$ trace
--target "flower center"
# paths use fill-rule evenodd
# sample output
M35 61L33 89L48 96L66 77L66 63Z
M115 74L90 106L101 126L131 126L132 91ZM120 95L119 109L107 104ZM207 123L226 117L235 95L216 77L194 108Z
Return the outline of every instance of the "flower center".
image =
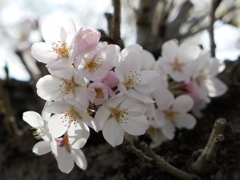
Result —
M68 124L68 129L71 125L71 123L74 123L75 127L76 127L79 120L79 119L83 121L85 120L80 116L78 112L77 112L73 109L71 109L71 110L63 112L61 113L65 115L61 117L62 123L64 123L66 127Z
M95 57L97 58L89 59L84 58L85 63L86 63L84 67L86 69L92 73L97 71L100 66L102 66L103 62L102 60L101 62L99 57Z
M45 135L45 131L43 127L39 128L36 128L36 132L35 130L33 133L34 138L39 139L40 139Z
M60 57L65 57L69 58L69 49L67 47L67 43L63 43L60 41L56 42L58 43L54 42L52 45L52 47L54 51L58 54L59 54Z
M104 97L104 95L101 88L95 88L96 96L97 99L103 99Z
M202 82L209 78L209 76L207 72L206 71L202 71L199 76L196 77L195 80L200 86L201 83Z
M140 85L141 83L141 79L139 79L141 75L141 74L136 72L135 70L134 73L132 75L128 75L124 82L122 83L128 88L129 88ZM132 73L132 71L129 72Z
M68 81L65 79L61 78L60 81L62 81L62 84L59 85L60 88L58 89L62 92L61 93L69 94L72 90L73 92L73 89L78 85L76 84L72 81Z
M178 112L173 111L173 110L171 107L169 110L165 111L165 118L170 120L173 121L174 121L175 117L177 113Z
M127 112L128 109L121 110L117 109L112 109L112 115L116 120L117 122L121 123L125 122L123 123L127 123L128 118L124 116L129 114Z
M177 57L175 58L173 63L171 63L173 70L174 71L182 71L182 67L186 64L184 63L179 62L179 59Z

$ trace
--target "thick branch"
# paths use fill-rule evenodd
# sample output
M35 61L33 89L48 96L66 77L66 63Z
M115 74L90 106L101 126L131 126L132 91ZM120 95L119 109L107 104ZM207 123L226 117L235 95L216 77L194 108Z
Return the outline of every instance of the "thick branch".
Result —
M200 175L205 175L210 169L212 165L212 162L216 154L220 144L224 139L223 133L224 133L225 128L226 124L226 120L222 118L218 119L217 119L215 123L212 131L208 141L204 149L201 154L198 158L191 166L193 172Z
M156 165L159 169L163 170L176 177L183 180L200 180L200 178L195 175L187 173L171 165L164 160L164 159L157 155L149 148L145 142L140 142L140 146L145 152L145 153L155 161Z
M123 42L121 38L121 34L120 30L121 24L120 26L121 22L121 5L120 0L112 0L114 9L113 17L112 15L111 19L112 23L111 24L111 30L110 37L122 48L124 48Z

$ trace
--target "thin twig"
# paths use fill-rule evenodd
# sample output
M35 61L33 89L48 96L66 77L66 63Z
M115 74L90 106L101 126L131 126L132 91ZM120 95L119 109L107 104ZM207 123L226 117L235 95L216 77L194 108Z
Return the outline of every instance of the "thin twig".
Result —
M132 152L142 159L142 161L147 163L153 166L155 165L155 163L152 158L147 157L143 152L135 147L133 143L125 139L124 138L124 143L131 152Z
M147 145L145 142L140 142L140 146L145 152L145 153L155 161L156 165L159 169L163 170L176 177L182 180L200 180L200 178L198 176L191 174L188 173L176 168L168 163L162 158L154 153Z
M191 168L194 173L201 175L205 175L210 169L212 165L212 162L216 154L220 144L224 139L223 133L224 133L225 128L226 124L226 120L222 118L218 118L220 119L217 119L212 130L211 134L205 147L201 154L196 161L192 163Z
M216 46L214 38L214 23L216 19L215 16L215 12L217 8L222 0L212 0L212 4L211 15L210 13L211 19L209 29L210 39L211 49L211 53L212 57L215 57L215 52Z

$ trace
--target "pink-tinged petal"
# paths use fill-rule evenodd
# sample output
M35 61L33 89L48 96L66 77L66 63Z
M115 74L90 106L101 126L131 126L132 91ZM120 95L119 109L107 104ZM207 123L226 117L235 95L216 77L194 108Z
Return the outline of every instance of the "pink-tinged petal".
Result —
M112 118L108 120L105 126L102 131L103 133L103 135L105 139L108 143L114 147L121 144L123 142L124 132L121 126L116 120L115 118Z
M71 79L72 81L72 77L74 73L75 72L76 72L75 68L71 67L68 67L68 68L60 70L53 70L49 69L50 74L56 77L63 78L70 81Z
M26 111L28 112L24 112L23 115L23 120L28 123L28 124L34 128L39 128L44 126L44 123L42 117L40 116L41 115L33 111Z
M123 130L132 135L136 135L137 136L145 134L145 133L149 126L148 122L145 116L143 115L135 117L131 116L125 115L125 119L126 118L128 119L125 121L123 121L119 124L122 126Z
M54 153L56 160L57 158L58 166L59 170L62 171L62 172L67 174L73 169L74 165L74 161L71 156L70 154L71 152L69 153L64 146L63 147L59 147L57 148L58 152L58 156L57 157Z
M161 129L164 135L165 136L170 140L172 140L174 138L175 134L175 127L173 123L169 120L167 121L166 122Z
M156 111L156 120L155 121L158 127L162 127L166 122L167 121L169 120L166 120L166 116L164 112L162 110L158 109Z
M174 111L182 113L185 113L191 110L193 106L194 102L190 96L186 95L180 95L182 96L178 96L175 100L173 104L173 107Z
M108 100L108 91L106 85L100 82L96 82L96 81L92 83L91 83L89 87L88 88L88 97L91 102L92 103L96 103L94 104L98 105L102 104Z
M159 91L159 94L155 96L156 103L158 108L159 109L163 111L168 110L172 105L174 101L174 97L170 91L166 89L161 89L161 91Z
M70 154L72 158L75 162L82 170L86 170L87 166L87 161L85 156L83 152L81 151L83 150L77 149L71 149L71 154Z
M38 155L43 155L48 153L52 151L51 150L50 143L45 141L41 141L37 143L36 143L33 148L32 150L33 152L34 153Z
M57 78L53 76L49 75L43 76L45 77L40 78L36 85L37 89L37 93L38 95L39 96L45 100L61 100L61 96L62 97L60 90L59 92L59 86L61 85L61 81Z
M57 59L58 55L57 53L53 51L52 47L48 44L43 42L38 42L40 43L34 43L31 48L31 53L34 58L40 62L45 63L45 64L52 60L53 60Z
M196 124L196 120L192 115L185 113L181 114L177 114L175 117L174 122L177 128L178 127L179 129L183 128L192 129Z
M128 96L134 98L135 98L147 104L150 103L154 103L154 102L150 96L150 95L136 91L135 89L129 89L128 92Z
M162 55L163 61L169 62L173 62L177 54L178 50L178 46L175 40L170 40L166 42L162 45Z
M106 121L108 120L110 115L111 115L111 111L109 110L110 109L104 106L103 106L99 108L96 113L95 117L94 117L98 128L100 129L98 130L102 130L105 125Z
M208 90L208 95L211 97L215 97L223 95L228 89L227 87L222 81L215 77L210 78L212 79L208 79L204 81L204 83L206 86Z
M178 51L178 55L177 56L181 62L189 62L195 60L197 58L201 51L200 47L196 44L190 43L182 43L179 47Z
M63 122L63 118L64 114L58 115L60 114L56 114L52 116L51 116L50 120L49 120L47 125L49 132L52 136L52 138L57 138L61 136L67 131L68 127L68 125L65 125L67 124Z
M158 88L160 84L160 78L159 74L155 71L150 70L140 71L141 76L138 78L141 79L140 85L135 86L134 88L138 91L144 93L148 93L152 92Z
M59 102L53 102L47 106L45 110L50 113L61 113L71 110L71 105L65 102L61 101Z
M107 75L103 80L102 82L105 84L106 84L111 88L115 87L119 84L120 80L118 78L116 73L112 71L109 71Z
M71 125L68 130L68 132L69 144L70 144L72 148L79 149L83 147L85 145L90 134L89 129L87 125L84 124L86 123L80 123L82 124L78 123L74 124L75 123L71 123Z

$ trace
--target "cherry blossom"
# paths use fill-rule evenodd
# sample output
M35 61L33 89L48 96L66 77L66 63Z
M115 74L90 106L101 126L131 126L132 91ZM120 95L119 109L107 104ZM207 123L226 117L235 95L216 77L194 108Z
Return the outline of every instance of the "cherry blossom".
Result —
M83 77L78 74L76 70L72 67L68 67L67 69L55 71L51 70L50 69L51 75L47 75L39 79L36 86L37 86L37 92L40 97L46 100L51 101L49 100L60 101L66 101L73 104L77 106L83 110L87 109L89 104L87 90L86 84Z
M98 123L99 129L103 131L103 135L107 142L114 147L122 143L123 142L124 132L127 132L128 134L138 136L144 134L148 126L148 122L144 114L146 110L144 103L136 99L129 97L126 95L122 95L120 96L118 95L108 101L101 106L96 113L95 118L96 122Z
M165 94L161 94L162 98L156 99L156 103L158 107L156 111L156 124L161 127L163 135L170 140L174 139L175 126L178 128L184 128L191 129L195 126L196 122L196 119L191 115L186 112L190 111L193 106L193 101L188 95L184 95L178 96L175 100L171 93L166 91Z
M137 98L137 99L141 100L146 103L152 103L153 101L147 93L154 92L160 84L160 78L159 74L155 71L151 70L147 70L141 71L142 62L141 51L139 51L139 46L135 46L131 46L131 48L124 49L122 54L123 59L119 66L116 67L115 71L120 81L119 85L118 86L118 90L121 92L126 93L131 97ZM131 50L135 48L133 47L136 47L135 50Z
M66 19L61 19L53 21L47 21L43 23L42 28L42 35L45 42L34 43L31 49L32 56L40 62L47 64L47 67L51 69L56 70L62 69L70 66L73 62L72 52L73 50L73 43L76 32L76 29L74 21L70 18L64 18Z
M100 80L104 78L112 68L118 64L120 60L120 47L116 45L108 45L107 42L99 42L95 49L94 49L90 52L86 54L79 54L76 58L76 59L74 63L80 74L89 80L95 81L96 80Z
M196 44L188 43L182 43L179 47L175 40L170 40L166 42L165 42L162 47L162 56L161 60L162 62L161 64L165 72L169 74L173 80L178 81L176 82L183 81L189 81L191 73L192 73L193 63L196 59L198 56L200 52L200 48Z

